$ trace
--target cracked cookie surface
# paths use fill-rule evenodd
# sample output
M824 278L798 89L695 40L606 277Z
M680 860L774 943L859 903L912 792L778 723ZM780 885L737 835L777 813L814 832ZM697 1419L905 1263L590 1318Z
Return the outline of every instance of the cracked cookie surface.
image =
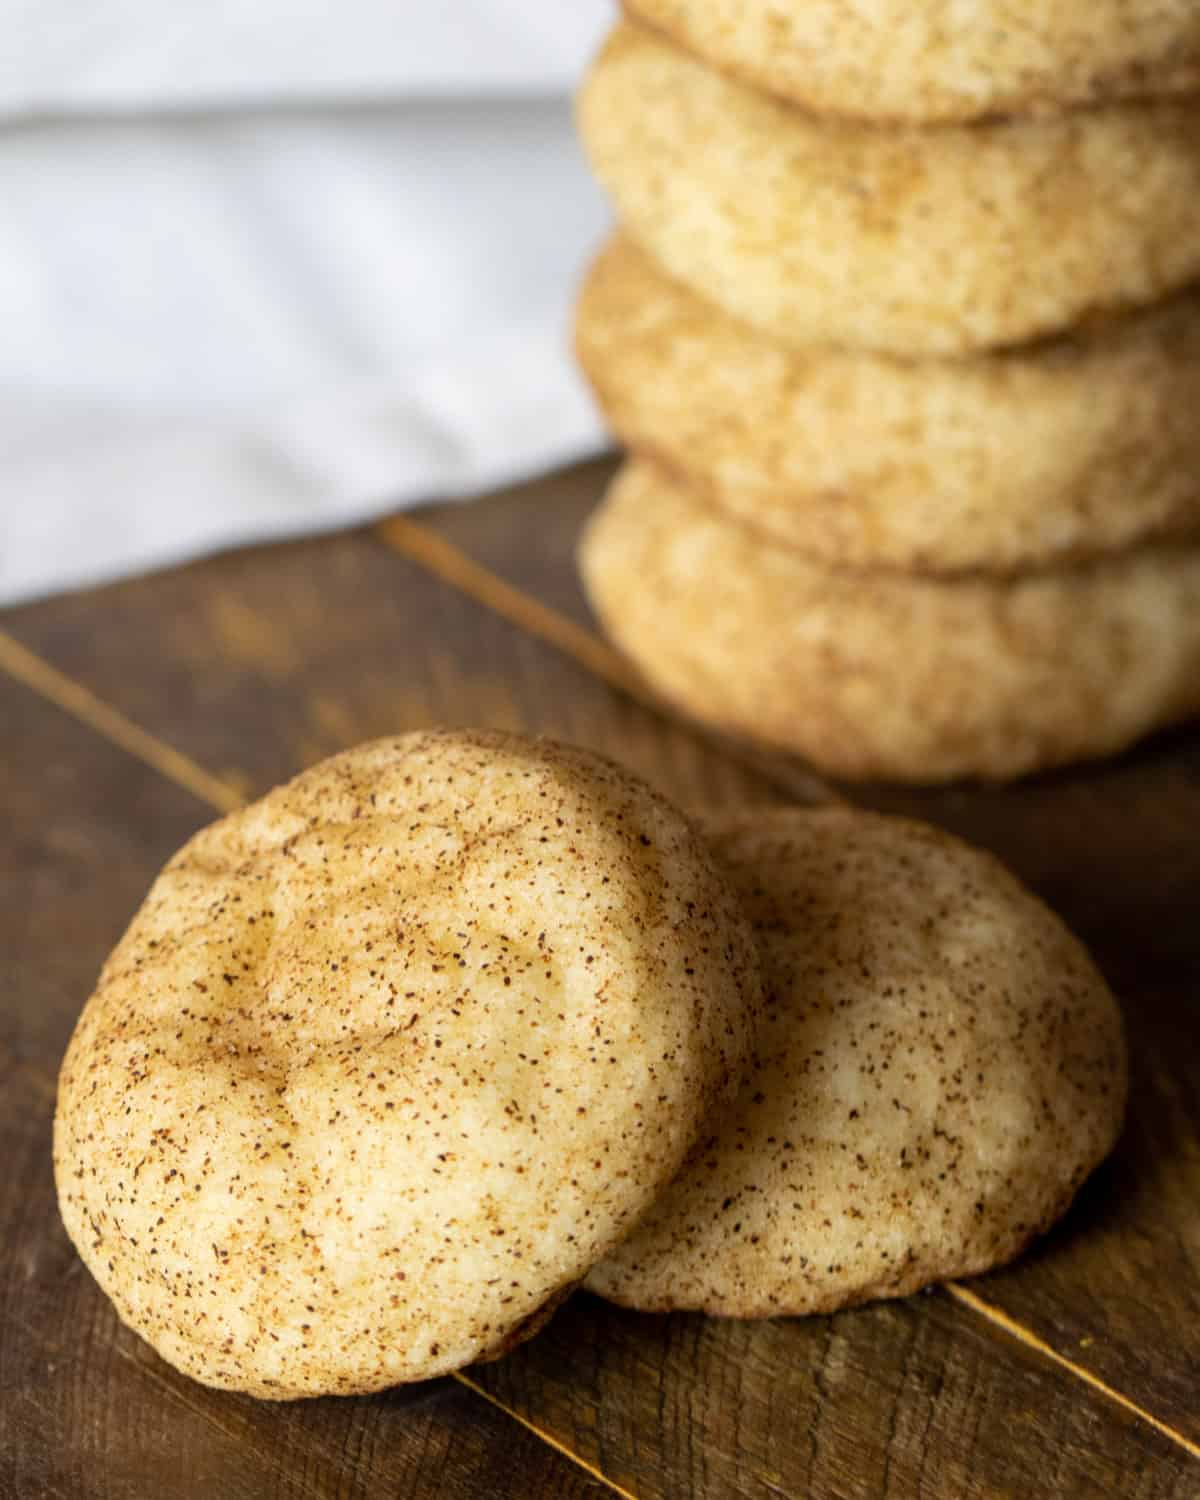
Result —
M755 1061L737 1102L714 1117L707 1139L634 1234L588 1276L587 1287L624 1305L651 1311L687 1309L740 1318L821 1313L870 1299L906 1295L932 1282L983 1272L1010 1259L1058 1218L1119 1134L1127 1087L1123 1032L1117 1004L1085 951L1055 916L992 857L928 826L849 809L773 810L706 818L704 826L738 885L762 948L767 1007Z
M1005 119L934 129L874 126L814 117L723 76L633 23L621 24L597 59L579 97L578 125L595 174L610 195L623 230L680 282L783 344L873 350L902 357L949 356L1024 344L1154 302L1200 277L1200 107L1194 98L1130 102L1046 119Z
M682 1161L709 1106L739 1080L757 1000L756 951L730 887L683 816L631 774L584 750L502 734L431 732L371 744L332 758L198 834L170 861L106 965L63 1060L55 1128L55 1168L63 1220L80 1253L125 1320L175 1366L203 1382L273 1398L364 1392L444 1373L508 1346L630 1228ZM749 1007L729 1006L730 989L745 992Z
M1110 103L1118 99L1193 91L1200 85L1200 15L1191 0L977 0L967 7L954 0L705 0L626 0L627 9L717 66L818 113L865 119L926 123L971 120L996 114L1053 113L1073 106Z

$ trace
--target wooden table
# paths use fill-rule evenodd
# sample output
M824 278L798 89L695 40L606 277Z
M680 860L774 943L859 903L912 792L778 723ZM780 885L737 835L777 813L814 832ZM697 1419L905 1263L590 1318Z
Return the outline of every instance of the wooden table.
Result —
M591 627L572 566L573 540L607 473L596 464L463 508L437 508L364 532L257 550L9 612L0 635L0 1163L0 1496L253 1500L276 1496L726 1497L1200 1496L1200 734L1175 733L1124 759L999 790L832 789L796 763L722 743L660 712ZM317 759L362 739L435 723L519 728L577 740L626 761L685 804L774 803L841 796L926 816L997 850L1088 938L1126 1005L1135 1073L1129 1125L1115 1159L1090 1183L1062 1228L1011 1269L958 1288L830 1317L754 1325L632 1315L577 1295L540 1337L499 1363L379 1397L270 1406L190 1384L123 1329L77 1259L58 1222L48 1156L56 1065L99 965L164 859L201 823Z

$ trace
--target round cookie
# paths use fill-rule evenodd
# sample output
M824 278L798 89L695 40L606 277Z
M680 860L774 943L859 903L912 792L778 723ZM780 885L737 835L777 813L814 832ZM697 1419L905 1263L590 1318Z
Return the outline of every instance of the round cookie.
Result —
M1200 275L1200 104L1194 100L1122 105L1050 119L937 128L883 128L816 119L715 72L628 22L615 30L581 91L578 115L584 145L627 233L677 278L728 311L785 343L873 349L902 356L949 355L1031 341L1125 308L1150 303Z
M727 881L685 818L631 774L584 750L499 734L442 732L381 741L335 757L200 833L170 861L104 969L63 1061L55 1125L55 1171L63 1220L81 1255L124 1319L178 1369L208 1384L273 1398L366 1392L445 1373L517 1342L630 1229L684 1160L708 1108L739 1083L758 1002L754 942Z
M587 1287L622 1304L650 1311L688 1309L743 1318L823 1313L870 1299L907 1295L933 1282L977 1274L1010 1260L1057 1219L1120 1134L1127 1084L1123 1030L1117 1004L1084 950L1056 917L990 856L921 824L844 809L751 813L712 821L711 834L743 895L760 941L769 1000L755 1064L735 1104L714 1118L711 1135L628 1240L588 1275Z
M909 361L863 352L786 349L725 314L665 274L629 240L618 237L600 255L584 284L575 321L578 355L612 427L625 444L657 458L729 512L816 559L847 566L912 568L920 571L1007 570L1100 555L1153 537L1200 530L1200 293L1183 294L1157 309L1072 338L964 360Z
M973 0L968 17L957 0L855 0L790 0L626 0L629 10L717 67L735 72L757 87L800 103L817 114L887 121L933 122L970 120L997 114L1041 112L1135 96L1168 94L1200 88L1200 14L1192 0L999 0Z
M648 462L627 463L584 535L580 564L591 601L612 637L663 695L699 719L801 754L834 775L934 782L960 777L1003 778L1119 750L1157 728L1200 711L1200 547L1149 547L1085 566L1003 580L854 573L821 567L715 512L678 482Z

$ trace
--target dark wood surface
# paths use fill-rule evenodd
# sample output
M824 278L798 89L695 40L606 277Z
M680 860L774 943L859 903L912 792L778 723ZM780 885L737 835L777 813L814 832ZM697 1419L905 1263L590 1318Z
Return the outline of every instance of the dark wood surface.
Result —
M1000 789L832 788L802 765L719 740L662 712L593 632L571 563L575 538L607 472L594 464L470 506L440 508L371 532L234 554L181 570L10 611L0 622L0 1379L0 1496L521 1496L758 1497L1200 1496L1200 733L1180 732L1122 760ZM689 806L842 798L928 817L996 849L1088 938L1125 1003L1135 1072L1129 1127L1117 1152L1058 1230L1014 1267L966 1286L829 1318L748 1325L686 1317L642 1318L579 1295L538 1338L497 1364L378 1398L272 1406L207 1390L176 1375L119 1324L75 1257L58 1222L48 1159L57 1060L99 965L165 857L205 819L326 754L367 737L433 723L492 724L560 735L618 756Z

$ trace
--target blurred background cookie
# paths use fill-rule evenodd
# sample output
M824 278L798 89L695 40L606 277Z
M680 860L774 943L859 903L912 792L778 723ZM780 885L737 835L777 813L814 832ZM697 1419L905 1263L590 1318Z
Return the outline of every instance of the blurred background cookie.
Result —
M718 67L738 73L765 90L793 99L816 113L885 120L929 121L966 120L989 115L1043 111L1146 94L1163 94L1200 87L1200 16L1191 0L1040 0L1035 6L1018 0L985 0L965 8L951 0L870 0L867 4L825 0L626 0L627 9Z
M576 348L610 426L624 444L654 457L762 533L830 563L943 571L970 569L1001 571L1096 555L1162 534L1200 529L1200 294L1186 293L1152 310L1032 348L962 359L907 360L859 351L789 349L729 316L670 277L628 239L617 235L596 260L582 288L576 316Z
M1200 107L1192 100L1122 104L1040 120L1003 120L966 127L888 128L818 119L725 77L642 28L625 22L615 30L582 89L578 111L582 141L627 233L674 275L730 312L792 345L828 344L912 355L946 355L1021 343L1166 295L1200 274Z
M724 516L649 461L632 461L622 470L584 536L580 560L588 595L610 635L664 696L697 718L801 754L835 775L933 782L960 777L1004 778L1121 749L1151 731L1200 709L1200 547L1160 545L1118 554L1096 563L1003 579L941 579L834 569L819 565Z
M55 1171L63 1220L80 1253L124 1320L173 1365L202 1382L272 1398L371 1391L443 1373L505 1349L525 1334L633 1225L683 1161L709 1108L739 1084L758 1004L757 953L733 892L685 818L631 774L584 750L500 734L426 733L364 746L335 757L195 836L167 866L105 968L62 1064L55 1130Z
M759 811L707 820L705 826L739 886L762 947L769 1006L754 1066L735 1105L713 1118L710 1136L633 1235L588 1276L588 1288L625 1305L652 1311L687 1309L743 1318L830 1312L867 1299L907 1295L932 1282L981 1273L1012 1258L1062 1214L1084 1179L1110 1151L1120 1130L1127 1088L1123 1032L1117 1004L1083 948L1056 917L990 856L924 825L848 810Z

